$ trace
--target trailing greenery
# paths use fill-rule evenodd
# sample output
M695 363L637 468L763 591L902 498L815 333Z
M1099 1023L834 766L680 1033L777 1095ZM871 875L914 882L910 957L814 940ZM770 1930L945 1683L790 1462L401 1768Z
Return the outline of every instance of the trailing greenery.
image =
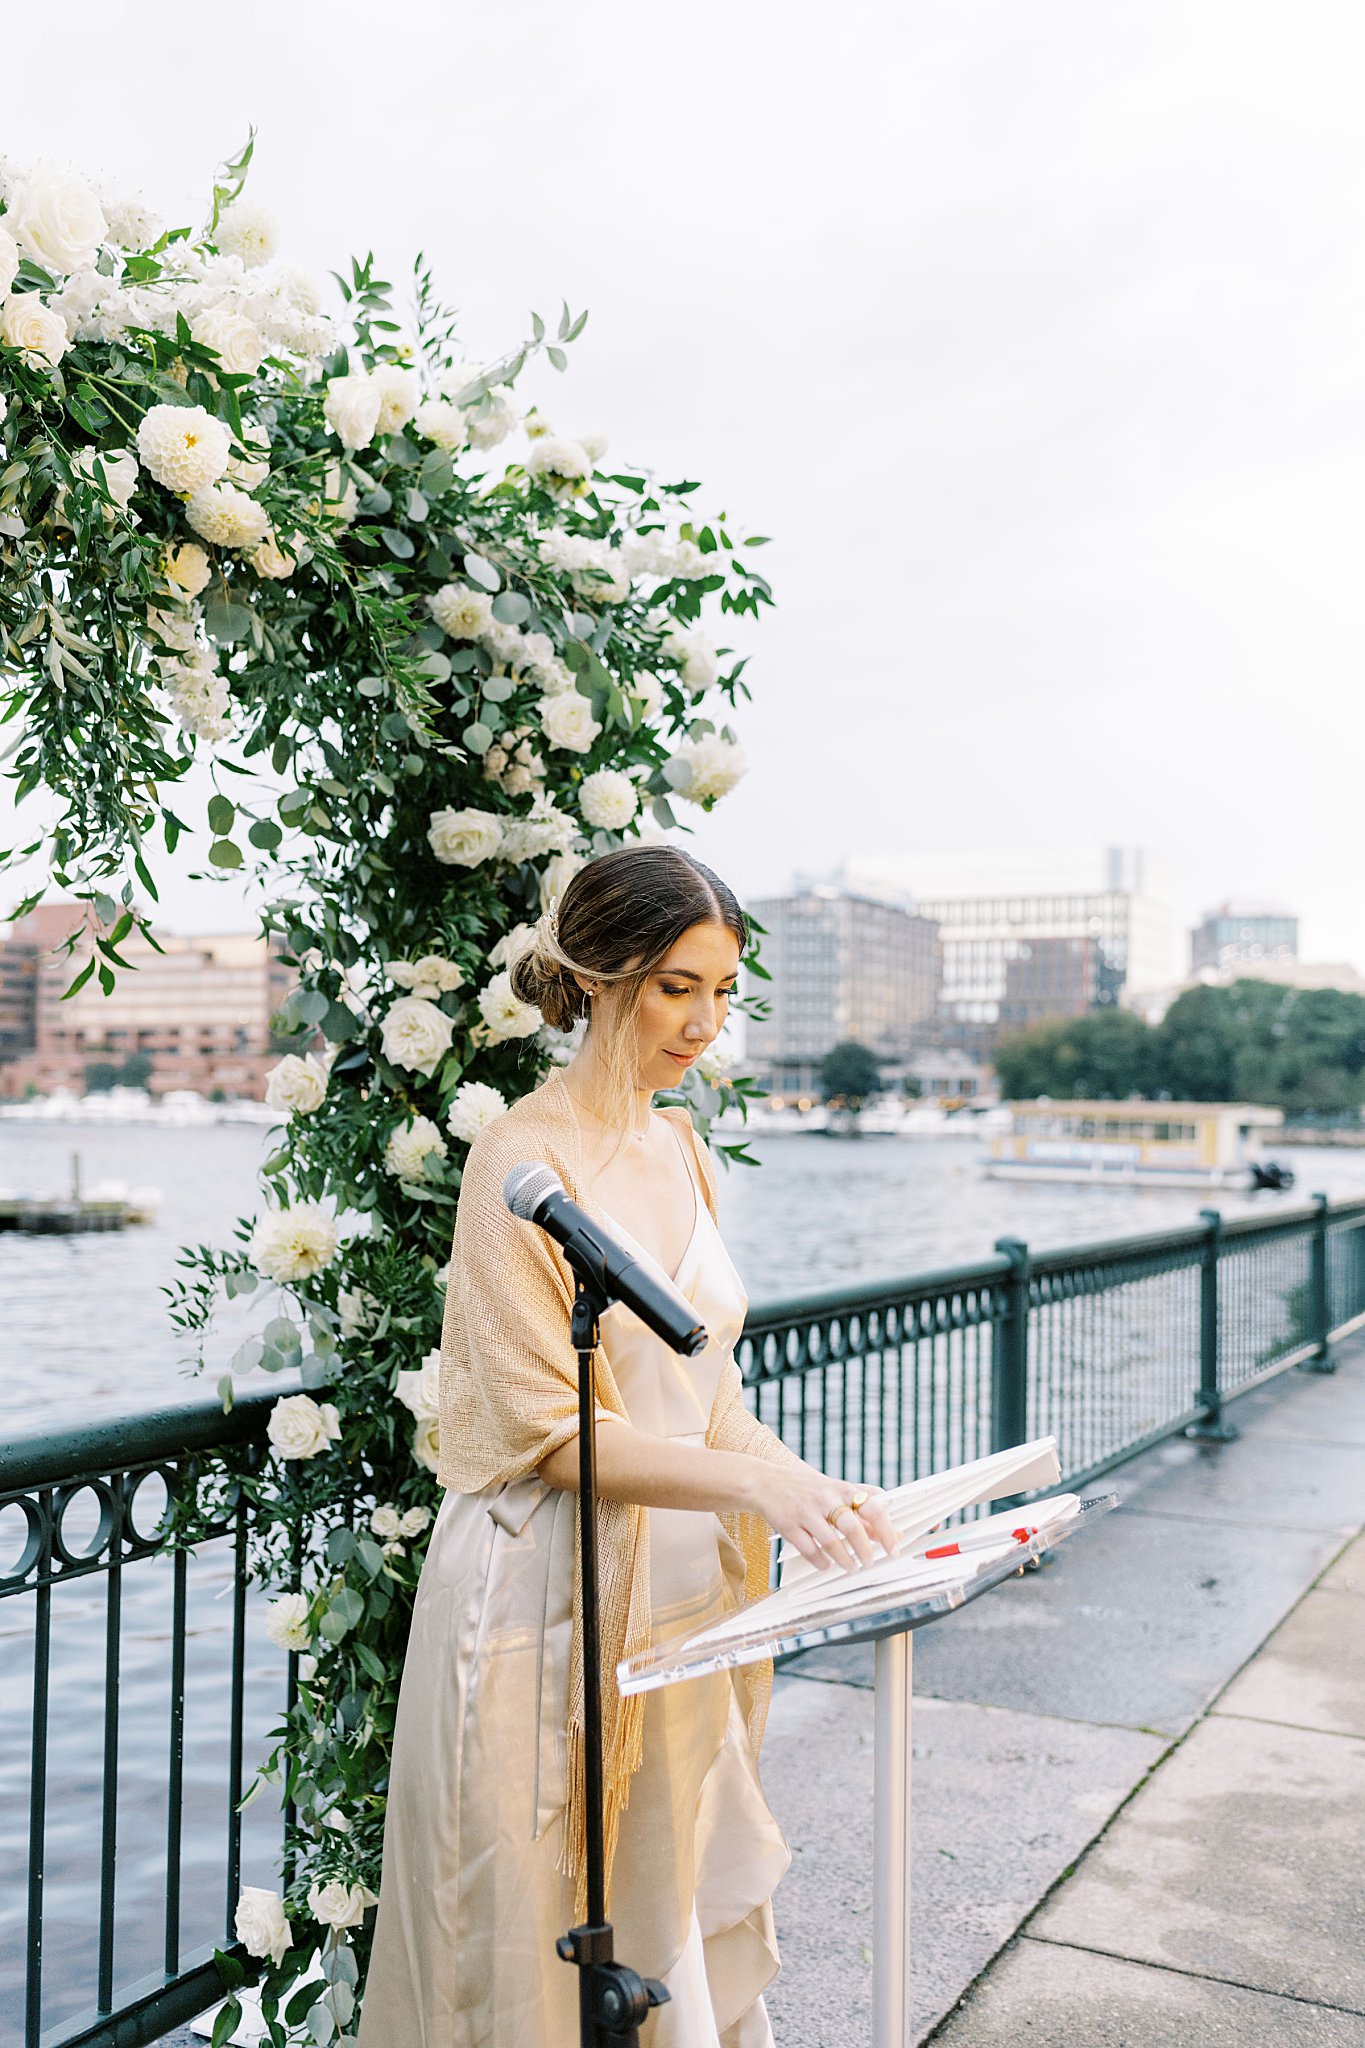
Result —
M156 870L189 859L264 882L263 924L297 978L271 1032L294 1048L271 1074L267 1099L281 1114L255 1217L238 1218L230 1245L185 1247L170 1312L199 1350L222 1314L239 1324L240 1343L218 1390L227 1405L245 1373L296 1373L304 1389L275 1403L268 1454L231 1458L178 1513L186 1542L233 1497L251 1502L253 1575L275 1595L267 1626L297 1665L297 1690L264 1772L294 1814L287 1881L243 1894L237 1933L260 1960L269 2039L351 2040L380 1859L387 1763L411 1599L436 1498L436 1351L461 1162L473 1135L572 1049L511 993L508 966L578 864L638 833L672 830L733 788L746 765L729 717L748 691L739 659L705 621L759 614L771 592L731 522L695 513L696 482L604 469L601 440L563 435L517 392L534 356L561 372L587 315L531 316L525 339L491 366L461 361L452 318L419 259L406 314L368 257L341 277L342 324L323 316L321 287L274 259L275 228L243 192L250 147L222 172L203 228L163 230L141 204L49 167L0 166L0 697L16 794L55 797L57 822L0 860L43 859L49 879L10 913L22 915L54 884L88 905L93 945L67 991L132 970L119 947L136 927L155 945ZM681 1095L702 1127L751 1088L714 1060L690 1075ZM204 821L182 816L185 772L207 753L215 782Z
M1288 1113L1329 1114L1357 1109L1365 1100L1365 997L1329 989L1301 990L1248 978L1226 987L1196 987L1181 994L1154 1028L1130 1012L1112 1010L1048 1021L1002 1040L994 1056L1003 1096L1017 1100L1037 1097L1123 1099L1131 1095L1193 1101L1250 1101L1280 1106Z

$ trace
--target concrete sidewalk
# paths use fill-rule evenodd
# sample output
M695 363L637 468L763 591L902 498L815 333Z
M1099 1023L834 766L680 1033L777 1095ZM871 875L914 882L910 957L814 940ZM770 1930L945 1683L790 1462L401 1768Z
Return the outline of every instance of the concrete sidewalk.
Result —
M1290 1372L1233 1405L1240 1438L1230 1445L1163 1444L1112 1475L1123 1506L1034 1572L916 1635L913 1805L915 2037L957 2048L998 2048L1021 2037L1044 2048L1254 2048L1365 2048L1365 1539L1351 1543L1365 1523L1365 1337L1340 1346L1335 1376ZM794 1855L775 1902L784 1968L768 1999L779 2048L841 2048L870 2038L872 1650L863 1647L812 1653L780 1673L764 1758L764 1783Z

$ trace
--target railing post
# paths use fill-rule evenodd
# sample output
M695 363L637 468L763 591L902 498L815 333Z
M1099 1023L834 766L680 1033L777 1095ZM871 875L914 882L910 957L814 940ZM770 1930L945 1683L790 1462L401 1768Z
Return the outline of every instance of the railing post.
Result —
M1331 1354L1329 1337L1331 1318L1328 1278L1328 1229L1330 1198L1326 1193L1318 1192L1311 1197L1316 1210L1310 1244L1309 1316L1309 1338L1315 1347L1312 1357L1302 1362L1304 1369L1315 1373L1333 1374L1337 1365Z
M1207 1229L1200 1265L1200 1379L1198 1398L1202 1411L1201 1419L1186 1430L1187 1436L1201 1441L1228 1442L1235 1440L1240 1432L1225 1420L1219 1376L1219 1263L1223 1218L1217 1209L1204 1209L1199 1212Z
M992 1403L991 1442L993 1452L1011 1448L1027 1439L1027 1380L1030 1259L1027 1244L1012 1236L996 1240L995 1251L1009 1260L1010 1272L1002 1287L1005 1316L995 1324L992 1339Z

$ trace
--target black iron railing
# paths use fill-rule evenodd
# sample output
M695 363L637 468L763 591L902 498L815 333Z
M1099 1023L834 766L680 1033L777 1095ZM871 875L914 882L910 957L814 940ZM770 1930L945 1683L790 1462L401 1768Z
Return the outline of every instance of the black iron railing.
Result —
M293 1682L272 1650L257 1681L248 1660L253 1614L245 1573L248 1507L238 1499L198 1551L165 1553L162 1534L169 1502L194 1490L206 1456L230 1444L260 1447L277 1390L241 1400L227 1417L211 1402L14 1443L0 1450L0 1601L22 1595L30 1623L26 1668L4 1621L6 1685L28 1687L27 1807L23 1853L0 1857L0 1952L24 1958L9 1999L27 2048L141 2048L210 2002L218 1990L213 1945L228 1945L243 1860L242 1791L258 1745ZM1037 1254L1009 1239L981 1264L755 1307L740 1342L739 1359L755 1410L795 1448L826 1470L890 1485L1034 1435L1055 1434L1066 1479L1081 1483L1167 1434L1228 1435L1227 1402L1291 1365L1331 1371L1331 1342L1365 1322L1365 1200L1331 1206L1319 1196L1311 1208L1225 1223L1212 1211L1191 1228ZM137 1725L138 1751L159 1740L165 1775L125 1825L127 1571L160 1576L164 1605L159 1735ZM54 1612L79 1587L102 1587L101 1612L77 1616L100 1642L54 1664ZM53 1772L54 1730L91 1775L71 1816L71 1771ZM131 1867L142 1894L133 1931L120 1918ZM255 1850L278 1861L282 1845L277 1814ZM190 1652L197 1658L195 1711L188 1715ZM149 1953L148 1883L154 1887L155 1953ZM0 1731L0 1772L16 1775ZM64 1902L55 1924L50 1903L54 1882ZM56 1826L54 1784L65 1812Z

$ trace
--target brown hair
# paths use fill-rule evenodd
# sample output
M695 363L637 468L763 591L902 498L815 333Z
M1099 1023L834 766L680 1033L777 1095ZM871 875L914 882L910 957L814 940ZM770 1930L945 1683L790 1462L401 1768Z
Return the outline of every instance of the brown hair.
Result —
M700 923L722 924L733 933L743 954L749 945L749 924L733 892L718 876L680 847L662 844L635 844L604 853L574 874L560 897L554 917L541 919L534 945L511 966L512 989L521 1000L535 1005L553 1028L566 1031L591 1010L591 999L574 977L622 989L609 1041L600 1047L610 1086L610 1121L624 1127L630 1122L632 1027L651 973L686 931Z

